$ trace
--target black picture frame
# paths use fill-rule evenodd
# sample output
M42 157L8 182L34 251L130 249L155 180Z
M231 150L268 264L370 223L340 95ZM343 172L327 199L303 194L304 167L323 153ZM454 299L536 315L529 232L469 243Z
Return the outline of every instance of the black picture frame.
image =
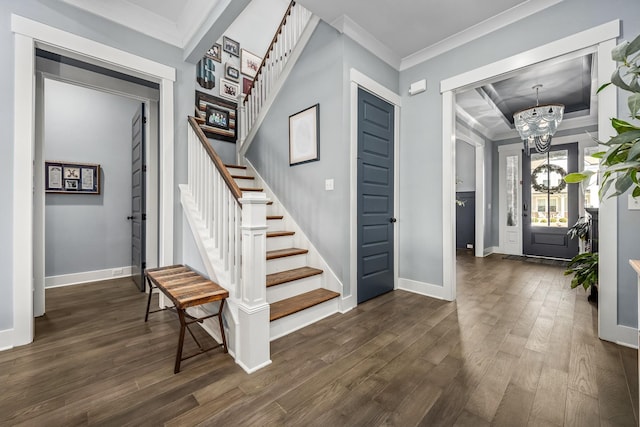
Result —
M239 57L240 53L240 46L239 42L236 41L225 36L223 36L223 50L233 56Z
M101 189L100 174L100 164L80 163L57 161L45 161L45 193L75 194L100 194Z
M229 129L229 111L217 107L209 104L206 108L206 114L205 125L227 130Z
M289 116L289 148L290 166L293 166L320 160L320 134L319 123L320 117L319 108L319 104L316 104Z
M215 43L212 47L208 49L205 55L205 56L214 60L218 62L221 62L222 51L222 47L219 43Z
M237 121L237 104L228 100L224 99L202 92L195 90L195 109L196 119L201 123L201 128L207 137L210 138L227 142L235 143L237 139L237 131L236 127ZM209 107L224 112L228 113L228 127L226 128L207 125L207 110Z
M226 63L225 66L225 77L233 81L238 82L240 78L240 70L234 65L230 63Z

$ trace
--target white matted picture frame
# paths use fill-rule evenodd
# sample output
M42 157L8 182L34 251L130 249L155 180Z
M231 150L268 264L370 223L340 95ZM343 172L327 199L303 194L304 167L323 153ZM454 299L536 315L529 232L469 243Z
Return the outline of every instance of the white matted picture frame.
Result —
M319 145L320 141L319 128L319 104L316 104L289 117L289 144L290 166L292 166L319 160Z
M220 78L220 96L224 98L232 100L237 102L240 93L240 89L239 84L226 79Z
M241 70L242 74L246 75L254 79L258 71L262 62L262 58L244 49L241 49L241 58L240 56Z

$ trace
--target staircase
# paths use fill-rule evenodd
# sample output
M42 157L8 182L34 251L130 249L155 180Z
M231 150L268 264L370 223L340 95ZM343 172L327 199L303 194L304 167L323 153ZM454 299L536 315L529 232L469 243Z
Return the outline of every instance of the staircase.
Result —
M309 265L309 249L295 246L306 246L296 235L296 231L287 230L285 217L277 203L269 202L267 206L266 259L266 293L267 302L270 306L270 338L275 339L338 311L338 292L323 288L323 270ZM242 191L263 191L255 177L248 174L248 166L225 165L228 171Z

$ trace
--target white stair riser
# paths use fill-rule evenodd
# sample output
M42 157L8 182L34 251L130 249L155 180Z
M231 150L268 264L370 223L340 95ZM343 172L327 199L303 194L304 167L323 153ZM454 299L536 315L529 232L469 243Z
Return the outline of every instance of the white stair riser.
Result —
M271 322L270 325L270 339L274 340L285 335L309 325L338 312L339 306L339 298L333 298L333 299L293 314Z
M227 167L228 172L232 175L237 175L246 176L247 174L247 169L246 169Z
M267 274L270 274L292 269L303 267L307 265L307 258L306 254L301 254L303 255L298 255L268 260L266 264Z
M313 276L281 284L267 288L267 301L269 304L297 295L317 289L321 287L322 276L320 275Z
M270 231L284 231L284 222L281 218L277 220L267 220L267 230Z
M267 247L267 251L284 249L294 247L293 235L289 236L269 237L266 240Z
M249 179L234 178L235 181L240 188L246 188L257 187L255 180Z

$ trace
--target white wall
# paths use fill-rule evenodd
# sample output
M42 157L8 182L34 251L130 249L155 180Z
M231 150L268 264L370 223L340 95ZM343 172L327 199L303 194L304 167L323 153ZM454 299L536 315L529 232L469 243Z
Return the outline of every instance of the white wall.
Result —
M45 273L46 277L128 266L131 264L131 223L126 218L131 213L131 119L139 105L139 101L45 78L44 93L44 160L84 163L99 163L102 169L101 178L101 195L75 194L47 194L45 210Z

